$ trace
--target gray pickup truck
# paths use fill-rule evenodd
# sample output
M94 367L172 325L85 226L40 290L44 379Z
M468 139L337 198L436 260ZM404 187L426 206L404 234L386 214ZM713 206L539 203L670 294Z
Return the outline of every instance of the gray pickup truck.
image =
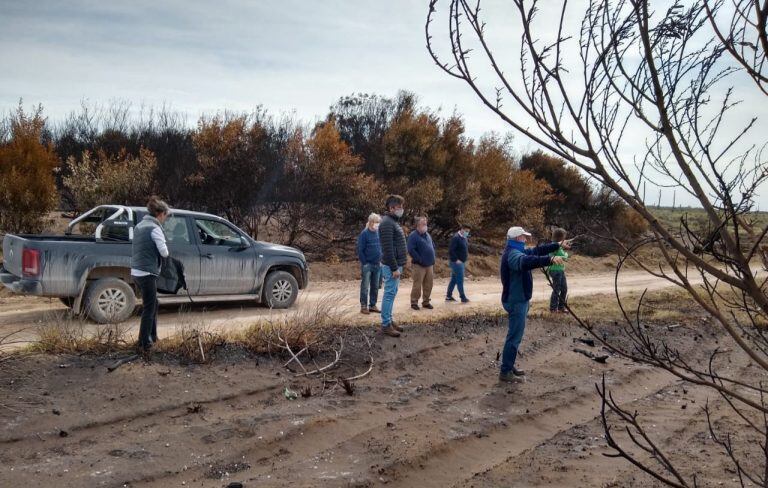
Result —
M63 236L8 234L3 241L4 262L0 264L0 282L13 292L48 297L57 297L77 314L84 314L99 323L120 322L130 317L135 312L138 291L130 277L133 228L147 213L146 208L114 205L98 206L73 220ZM179 303L189 300L187 293L197 302L251 300L275 308L288 308L295 302L299 291L308 285L308 266L304 256L298 249L254 240L227 220L208 214L176 209L164 224L170 255L183 263L187 290L180 290L178 295L160 295L160 303ZM78 229L86 229L87 235L72 235Z

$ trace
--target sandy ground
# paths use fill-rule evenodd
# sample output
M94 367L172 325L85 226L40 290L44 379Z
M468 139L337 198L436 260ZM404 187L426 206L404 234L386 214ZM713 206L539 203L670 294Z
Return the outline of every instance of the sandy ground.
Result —
M373 371L356 383L352 396L337 385L295 376L282 367L286 357L255 357L221 350L211 364L183 366L176 360L136 361L109 374L106 359L69 356L33 356L2 365L0 397L0 486L122 487L225 486L266 487L498 487L579 486L644 487L656 485L624 460L607 458L595 387L604 373L615 398L630 410L638 409L658 443L667 449L683 473L698 472L706 486L734 486L735 476L706 435L701 409L708 399L720 424L733 427L736 421L711 391L686 387L668 374L612 356L602 365L571 351L582 332L568 318L531 319L520 357L528 379L512 384L498 384L496 356L506 331L502 317L449 318L438 324L410 325L402 339L383 337L372 328L361 328L372 345ZM670 330L662 323L649 323L656 337L663 337L684 354L700 359L715 347L732 347L696 310L686 311L684 325ZM351 333L341 367L332 375L352 375L366 370L368 349L362 335ZM723 372L744 378L760 373L735 352L723 358ZM490 281L470 285L477 307L490 306L496 297ZM254 310L211 312L216 320L254 315ZM296 392L311 388L310 397L288 400L283 393L287 386ZM609 337L617 332L609 322L597 326ZM603 291L599 277L583 281Z
M203 324L210 328L231 329L242 328L259 321L271 320L281 315L313 310L317 303L332 301L350 324L376 324L380 319L378 315L365 316L359 313L359 282L347 281L343 282L312 282L308 288L302 292L294 307L286 311L275 311L249 303L237 302L233 303L194 305L190 311L188 307L170 306L162 307L159 319L159 337L166 337L182 326L199 326ZM434 310L413 311L410 307L410 291L412 283L409 279L403 280L396 300L394 318L400 322L426 321L463 314L501 310L500 301L501 286L497 277L470 280L466 282L466 292L472 302L466 304L444 302L448 279L436 279L432 295ZM53 321L67 320L67 310L58 300L6 295L0 298L0 336L15 331L22 331L14 337L19 341L13 347L23 346L25 341L35 340L39 328ZM569 295L573 297L591 295L597 295L596 299L613 301L614 273L569 274ZM647 289L651 291L663 288L670 284L641 271L626 271L621 274L620 285L622 293ZM537 274L534 279L534 300L548 300L551 290L542 274ZM128 334L136 335L138 328L138 316L125 323ZM88 327L99 327L90 323Z

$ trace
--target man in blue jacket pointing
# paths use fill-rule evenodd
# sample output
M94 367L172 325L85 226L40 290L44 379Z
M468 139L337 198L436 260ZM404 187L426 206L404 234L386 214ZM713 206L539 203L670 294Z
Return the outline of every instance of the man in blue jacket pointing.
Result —
M549 266L553 264L563 264L563 259L559 256L549 256L561 247L560 243L545 244L532 248L526 248L525 243L531 235L522 228L516 226L509 229L507 235L507 245L501 260L500 275L502 283L502 304L509 317L509 328L503 350L499 380L506 382L514 381L516 377L522 377L525 373L515 367L516 356L525 330L526 318L532 294L533 283L532 270ZM570 249L570 241L566 240L561 244L564 249Z

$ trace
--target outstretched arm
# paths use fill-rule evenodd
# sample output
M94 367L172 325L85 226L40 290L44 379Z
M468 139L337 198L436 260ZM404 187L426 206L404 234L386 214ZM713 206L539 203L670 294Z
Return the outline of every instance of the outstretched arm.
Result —
M550 243L537 246L533 248L529 248L524 251L527 255L541 256L545 256L556 251L561 248L560 243Z

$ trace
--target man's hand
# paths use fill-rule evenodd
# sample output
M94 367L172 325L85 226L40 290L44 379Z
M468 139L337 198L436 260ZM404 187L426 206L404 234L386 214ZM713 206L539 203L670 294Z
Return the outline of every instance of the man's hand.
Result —
M561 242L561 247L566 250L570 250L571 248L573 239L569 239Z
M555 256L551 258L551 263L555 265L562 265L564 264L564 260L563 257L559 256Z
M398 279L396 278L400 278L401 274L399 270L392 272L392 277Z

